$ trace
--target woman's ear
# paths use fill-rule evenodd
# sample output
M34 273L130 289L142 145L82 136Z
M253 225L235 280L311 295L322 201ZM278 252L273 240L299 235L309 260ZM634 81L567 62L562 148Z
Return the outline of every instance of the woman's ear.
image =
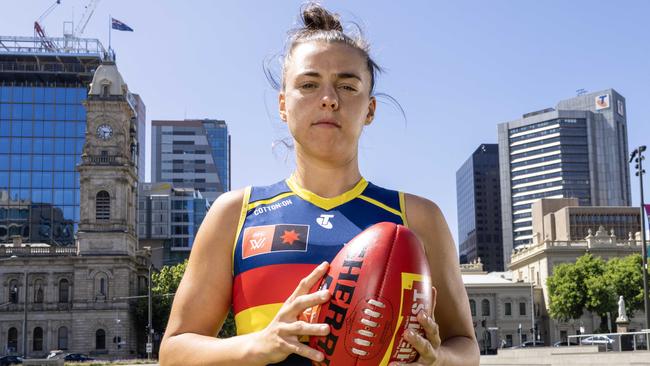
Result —
M376 99L374 96L370 98L370 101L368 106L368 110L364 124L369 126L372 122L374 118L376 106Z
M280 92L282 93L279 93L279 113L281 120L285 121L286 122L287 121L286 112L285 96L284 92Z

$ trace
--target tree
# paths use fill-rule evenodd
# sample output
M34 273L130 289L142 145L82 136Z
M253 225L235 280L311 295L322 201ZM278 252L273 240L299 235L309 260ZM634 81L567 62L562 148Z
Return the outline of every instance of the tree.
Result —
M187 260L182 263L172 266L163 266L159 272L152 272L152 327L162 333L165 330L169 317L173 300L173 295L168 294L175 294L182 278L187 267ZM145 329L148 322L147 316L148 298L140 298L137 304L135 310L138 329ZM223 324L218 336L222 338L230 337L236 334L234 318L230 311ZM144 333L145 338L147 333Z
M613 258L608 261L606 270L605 281L612 285L615 298L618 302L618 296L624 296L627 314L631 316L635 310L643 310L644 305L643 298L642 256L639 254L634 254L623 258Z
M601 318L600 330L607 331L607 313L616 313L618 296L623 295L626 300L626 307L630 314L635 310L641 309L643 305L641 266L641 257L637 254L622 258L614 258L606 262L599 257L594 257L588 253L578 258L575 264L562 264L555 267L553 275L548 278L547 283L550 301L549 316L560 320L577 319L581 317L584 309L598 314Z

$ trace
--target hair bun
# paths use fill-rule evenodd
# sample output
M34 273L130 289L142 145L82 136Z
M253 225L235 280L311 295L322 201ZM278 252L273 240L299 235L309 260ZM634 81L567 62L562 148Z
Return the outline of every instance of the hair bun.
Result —
M324 30L326 31L333 30L342 32L343 28L338 15L330 12L317 3L310 3L302 10L302 20L306 29L312 31Z

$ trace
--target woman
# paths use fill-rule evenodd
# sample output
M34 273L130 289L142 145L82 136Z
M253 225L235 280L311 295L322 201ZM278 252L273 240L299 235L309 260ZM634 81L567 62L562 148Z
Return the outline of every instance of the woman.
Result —
M377 66L368 54L368 49L363 40L353 39L345 34L337 17L318 5L310 4L303 11L304 27L293 33L288 45L283 67L279 104L279 116L287 124L295 143L296 169L290 178L267 187L254 187L225 193L214 203L197 235L186 272L177 292L160 352L160 365L262 365L276 363L284 365L304 365L323 360L323 355L300 341L308 336L324 336L330 332L326 324L308 324L297 320L304 309L329 301L327 290L309 294L310 289L327 271L327 264L348 240L372 224L383 221L407 225L418 235L425 247L435 289L433 314L419 313L418 320L426 331L426 338L413 333L406 334L406 339L421 354L416 365L478 365L478 348L474 335L467 297L461 278L454 244L444 218L437 206L424 198L378 187L364 180L358 168L358 144L363 128L373 121L376 105L373 90ZM232 304L239 335L228 339L214 339Z

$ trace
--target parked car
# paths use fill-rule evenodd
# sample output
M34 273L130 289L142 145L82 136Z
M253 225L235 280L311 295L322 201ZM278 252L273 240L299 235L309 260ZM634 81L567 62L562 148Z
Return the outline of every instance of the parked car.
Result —
M83 362L90 361L94 361L94 359L86 355L78 353L69 353L71 354L67 354L64 358L65 361Z
M19 356L2 356L4 357L0 357L0 366L18 365L23 363L23 358Z
M614 341L613 339L607 336L603 335L595 335L588 337L584 338L581 340L581 344L586 345L597 345L601 344L606 345L611 345Z
M567 341L569 340L565 340L561 341L558 341L553 344L553 347L572 346L579 346L579 343L575 340Z
M541 341L525 341L520 345L512 347L513 348L523 348L542 347L546 347L546 345Z

